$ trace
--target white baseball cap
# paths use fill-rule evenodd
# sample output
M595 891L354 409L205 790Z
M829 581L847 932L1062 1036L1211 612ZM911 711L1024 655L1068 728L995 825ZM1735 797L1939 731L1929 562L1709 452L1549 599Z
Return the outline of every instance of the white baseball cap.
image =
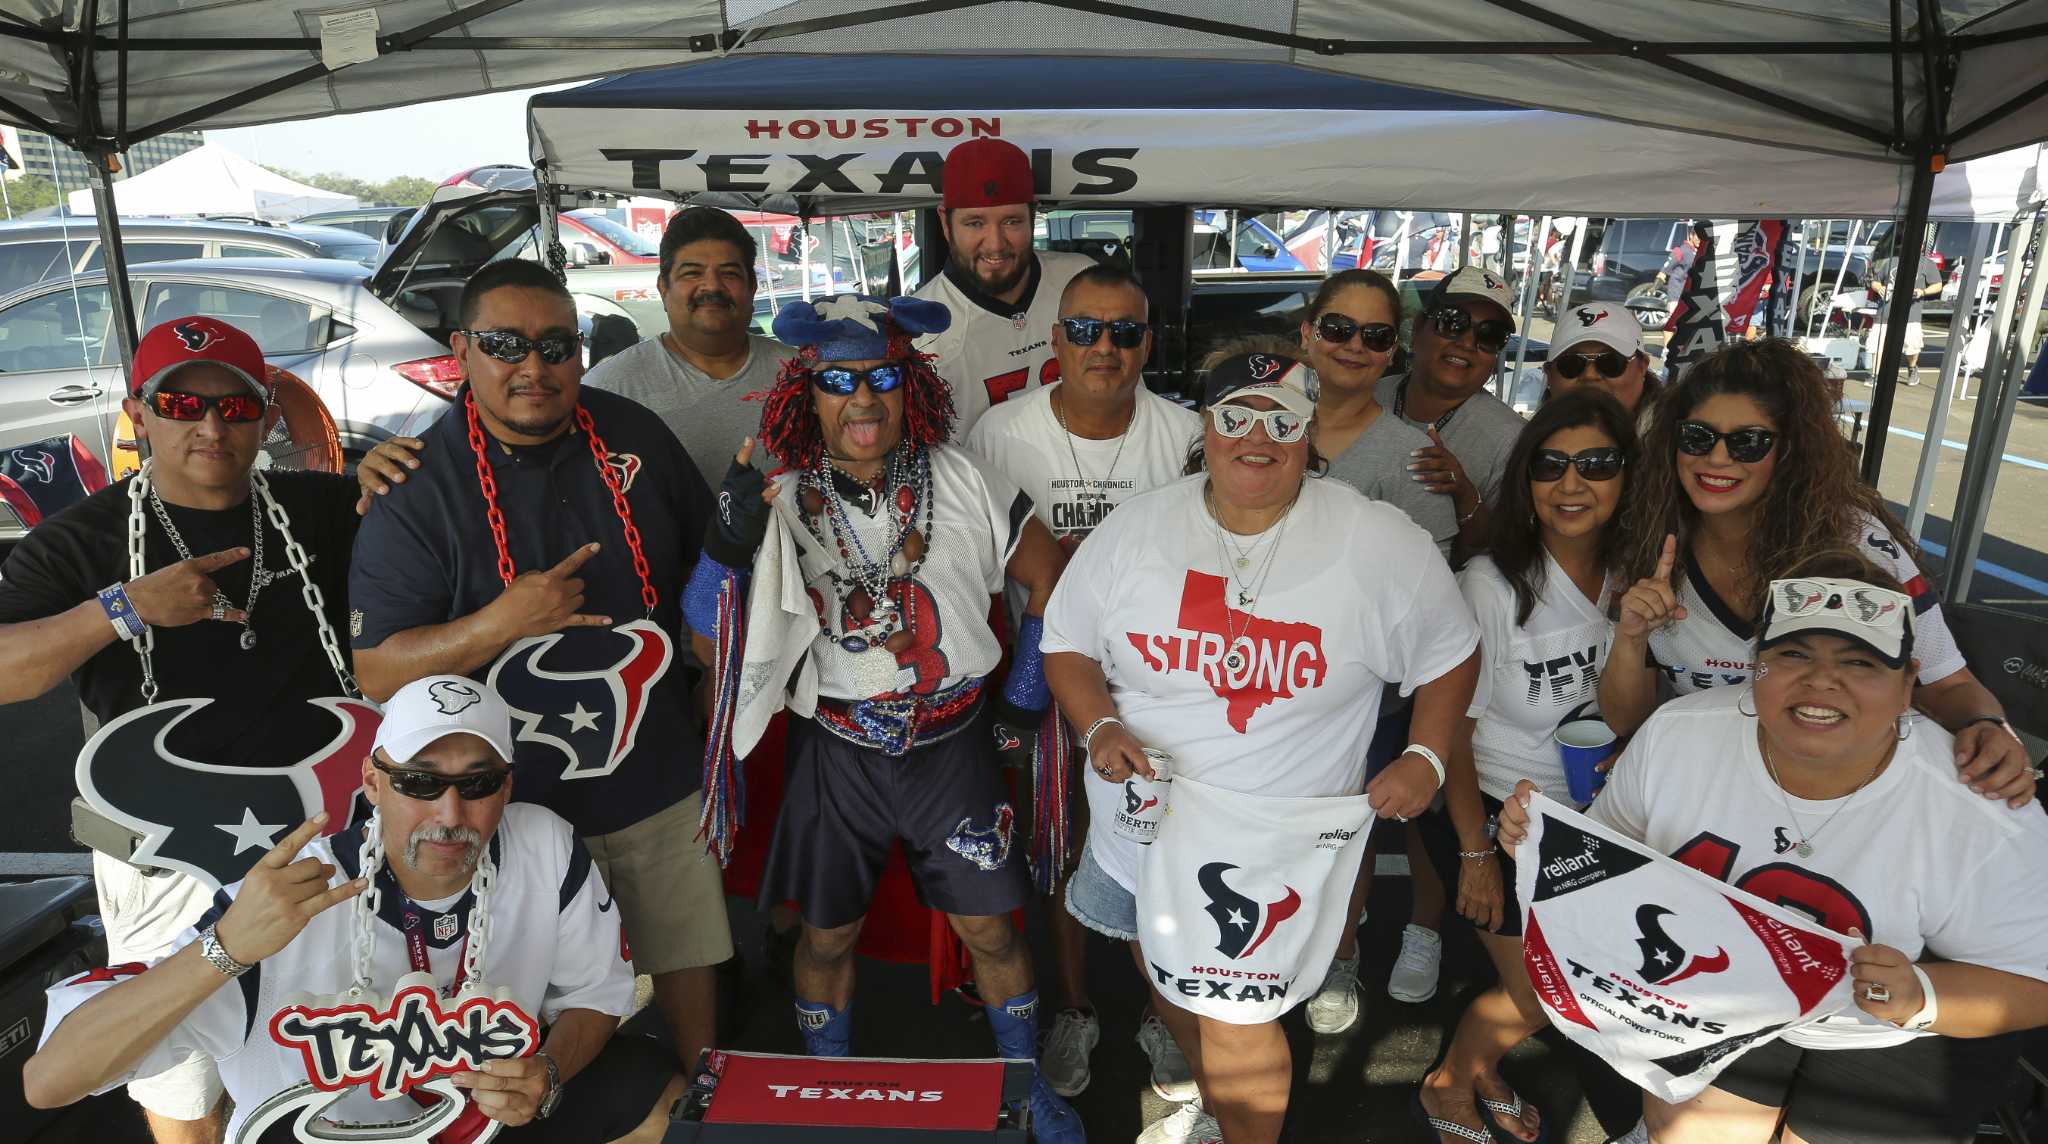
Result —
M1588 302L1570 308L1561 315L1550 340L1550 356L1554 357L1584 342L1591 341L1600 343L1628 357L1633 356L1642 349L1642 329L1638 320L1628 309L1617 304L1598 302Z
M400 688L383 706L383 715L372 748L383 750L394 765L407 765L420 750L448 734L466 733L485 741L508 765L513 759L511 719L508 707L494 689L481 682L458 675L436 675L419 679Z
M1498 275L1482 267L1467 265L1440 279L1426 297L1426 307L1434 307L1438 302L1460 297L1484 300L1499 306L1512 326L1516 315L1515 299L1506 282Z

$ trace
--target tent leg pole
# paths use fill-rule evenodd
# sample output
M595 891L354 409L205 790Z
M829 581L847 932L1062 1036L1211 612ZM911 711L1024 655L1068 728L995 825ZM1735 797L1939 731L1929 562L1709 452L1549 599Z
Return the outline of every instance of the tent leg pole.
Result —
M1518 383L1526 360L1528 332L1532 321L1536 295L1538 248L1551 227L1552 217L1546 214L1532 233L1523 271L1523 278L1517 318L1517 347L1512 368L1503 387L1502 399L1512 404L1515 387ZM1507 251L1508 265L1512 268L1512 228L1504 228L1503 246Z
M2030 215L2019 218L2005 235L2006 285L1995 304L1986 335L1987 349L1977 397L1978 407L1969 432L1962 474L1951 517L1951 548L1959 547L1952 542L1973 529L1974 493L1982 479L1991 419L1984 411L1993 407L1981 400L1987 392L1994 392L1995 381L2001 375L2008 335L2017 315L2016 301L2024 291L2024 281L2037 217ZM1943 576L1946 597L1959 600L1958 587L1967 588L1967 577L1963 577L1952 552Z
M1922 148L1916 164L1906 216L1899 232L1894 278L1887 300L1889 312L1877 371L1863 454L1862 474L1866 484L1878 487L1908 320L1915 301L1917 272L1923 253L1926 227L1935 176L1932 152Z
M1926 513L1943 445L1949 413L1949 402L1969 340L1969 318L1982 263L1989 244L1991 227L1985 223L1972 226L1970 250L1958 291L1958 303L1952 313L1943 364L1935 390L1920 461L1916 471L1906 522L1908 532L1917 542L1923 534Z
M1576 273L1586 238L1586 234L1590 227L1590 215L1578 218L1569 252L1567 265L1562 268L1565 283L1557 310L1559 317L1571 306L1576 282Z
M138 341L134 305L113 189L112 172L115 156L110 152L91 152L87 157L94 176L91 187L109 289L117 345L124 378L131 374L133 353Z

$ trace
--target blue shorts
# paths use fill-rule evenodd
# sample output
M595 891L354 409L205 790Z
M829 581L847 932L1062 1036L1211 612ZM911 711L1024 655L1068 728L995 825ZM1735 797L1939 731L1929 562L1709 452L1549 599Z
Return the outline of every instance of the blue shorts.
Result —
M1383 699L1383 713L1376 723L1368 748L1366 763L1366 781L1370 782L1393 761L1403 754L1407 745L1412 713L1412 704L1404 702L1393 712L1387 714Z
M1084 846L1078 865L1067 883L1066 908L1069 914L1087 928L1110 938L1128 942L1137 940L1136 897L1107 874L1093 858L1092 849Z

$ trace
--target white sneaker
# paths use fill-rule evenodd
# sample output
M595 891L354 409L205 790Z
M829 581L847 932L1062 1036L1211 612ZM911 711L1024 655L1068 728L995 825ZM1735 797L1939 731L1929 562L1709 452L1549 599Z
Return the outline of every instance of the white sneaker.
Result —
M1320 988L1307 1004L1307 1022L1312 1031L1319 1034L1336 1034L1345 1032L1355 1025L1360 1015L1361 999L1357 975L1359 959L1356 955L1350 958L1334 958Z
M1615 1138L1613 1144L1650 1144L1651 1139L1645 1122L1639 1120L1635 1126L1627 1133L1622 1136Z
M1146 1127L1136 1139L1136 1144L1223 1144L1223 1137L1218 1122L1198 1104L1182 1104L1168 1116Z
M1441 936L1434 931L1410 923L1404 929L1401 950L1389 976L1388 993L1394 999L1410 1003L1421 1003L1429 1000L1437 993L1441 952Z
M1188 1061L1169 1030L1157 1016L1147 1014L1135 1038L1151 1062L1151 1087L1160 1098L1176 1103L1198 1100L1199 1090Z
M1058 1011L1052 1028L1041 1044L1039 1063L1041 1073L1053 1090L1061 1096L1071 1098L1084 1092L1092 1079L1089 1058L1100 1037L1099 1022L1095 1016L1074 1008Z

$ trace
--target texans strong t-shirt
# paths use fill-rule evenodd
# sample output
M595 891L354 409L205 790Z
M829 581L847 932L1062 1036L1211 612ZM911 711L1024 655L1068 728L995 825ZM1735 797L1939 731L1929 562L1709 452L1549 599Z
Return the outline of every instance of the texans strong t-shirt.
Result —
M1082 653L1102 665L1121 720L1140 743L1172 754L1174 771L1220 789L1277 797L1353 796L1363 789L1367 748L1386 681L1409 693L1461 664L1478 644L1477 628L1431 538L1398 510L1330 480L1307 479L1287 521L1253 540L1246 570L1226 566L1220 530L1204 504L1205 475L1195 475L1127 501L1076 551L1047 609L1044 651ZM1108 830L1120 788L1089 775L1083 780L1093 814L1088 844L1100 865L1127 888L1134 886L1140 848ZM1249 607L1240 607L1233 572L1250 583L1275 544L1270 573Z

